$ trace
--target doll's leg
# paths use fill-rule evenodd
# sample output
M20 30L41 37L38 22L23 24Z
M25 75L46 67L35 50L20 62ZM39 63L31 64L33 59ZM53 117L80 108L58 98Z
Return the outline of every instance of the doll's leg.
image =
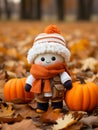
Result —
M37 95L36 98L37 102L37 106L36 111L38 113L43 113L47 111L48 109L49 103L49 99L44 97L41 95L42 96Z
M60 112L62 110L63 104L63 100L52 100L51 105L53 109L54 112Z
M36 111L38 113L43 113L47 111L49 105L48 102L43 102L45 103L39 102L37 102L37 106Z

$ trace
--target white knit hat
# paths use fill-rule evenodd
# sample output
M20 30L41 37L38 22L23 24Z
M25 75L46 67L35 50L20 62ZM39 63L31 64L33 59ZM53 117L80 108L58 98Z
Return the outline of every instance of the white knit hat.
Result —
M37 36L34 41L34 44L30 50L29 50L27 58L28 62L29 63L33 63L35 58L39 55L42 54L49 53L58 54L62 56L65 60L65 62L68 62L70 58L70 52L66 47L66 43L63 36L61 35L59 30L56 25L50 25L45 29L45 33L42 33Z

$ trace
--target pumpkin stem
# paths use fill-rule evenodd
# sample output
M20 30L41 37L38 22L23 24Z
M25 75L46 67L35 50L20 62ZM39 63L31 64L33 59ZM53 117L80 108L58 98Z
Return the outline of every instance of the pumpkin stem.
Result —
M81 77L79 76L77 76L77 78L80 82L82 84L86 84L85 80Z

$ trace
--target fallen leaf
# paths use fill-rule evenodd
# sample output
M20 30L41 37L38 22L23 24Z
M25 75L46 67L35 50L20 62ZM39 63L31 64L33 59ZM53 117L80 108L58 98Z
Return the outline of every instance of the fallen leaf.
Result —
M98 73L92 76L92 77L87 79L86 81L89 82L94 82L97 86L98 84Z
M7 103L3 101L1 101L0 106L0 122L4 122L2 123L6 122L4 123L16 122L20 121L24 118L20 115L18 114L15 114L15 111L14 104L10 103Z
M70 113L66 114L68 115L64 115L64 117L59 118L56 120L57 124L53 125L53 130L59 130L64 129L74 124L80 119L82 115L77 113L77 112L72 113L74 112Z
M9 21L11 22L4 21L6 22L0 22L0 96L0 100L4 99L3 94L3 88L6 80L8 80L14 77L27 77L30 71L30 66L32 65L28 65L27 60L27 53L29 49L33 46L34 39L40 32L42 33L46 25L44 22L18 22ZM61 22L63 23L57 23L57 25L60 29L65 39L67 44L66 45L69 49L71 52L71 61L68 65L73 82L74 81L76 81L78 76L82 77L83 79L90 80L98 85L98 64L91 63L89 64L90 68L86 66L86 69L85 66L83 70L82 66L83 68L84 63L80 62L83 61L92 57L93 58L98 61L98 30L97 32L98 24L96 23L83 23L82 25L82 22L69 24L70 23ZM14 101L14 107L15 113L14 113L10 116L8 116L0 117L0 122L4 123L8 122L7 126L9 130L13 130L17 128L17 125L13 128L9 128L9 123L17 124L15 122L21 121L19 123L26 118L33 118L37 117L37 119L41 116L43 116L42 123L41 121L40 127L45 130L49 130L50 124L53 124L59 118L59 114L55 114L51 111L46 114L46 118L44 114L40 115L35 112L36 105L36 101L30 104L15 104L21 100L22 99L18 99ZM77 123L63 129L79 129L78 125L77 127L78 121ZM98 110L94 110L96 111L92 113L89 113L89 116L94 115L94 116L98 116ZM63 111L62 112L63 117L67 113ZM93 64L93 68L92 70L91 64ZM84 128L80 128L81 129L86 129L85 126ZM23 125L22 123L23 127L25 127L24 123ZM33 121L33 126L35 122ZM8 113L9 115L12 113ZM88 128L90 129L92 130L92 128ZM35 126L34 129L36 130ZM67 109L69 111L71 111Z
M17 77L15 72L9 71L7 71L7 80L14 78L16 78Z
M63 129L64 130L81 130L83 126L83 124L81 123L77 123L75 124L74 124L68 127Z
M87 58L92 52L93 51L90 41L86 39L74 39L76 40L70 41L72 42L68 44L70 44L70 48L72 56L72 57L76 56L82 59ZM87 48L88 48L88 49L87 50ZM88 52L88 50L89 50L89 51Z
M58 112L54 112L52 108L50 107L49 107L47 112L43 113L41 117L40 116L40 121L43 122L51 123L55 123L58 118L62 116L62 113Z
M4 86L5 84L5 80L0 80L0 94L4 94L3 93ZM1 98L1 95L0 96Z
M98 128L93 129L96 130L98 130Z
M81 118L79 122L80 122L90 127L91 128L94 126L98 126L98 117L96 116L91 116L93 115L87 117L83 117L82 120Z
M35 110L31 108L28 104L15 104L14 106L15 110L15 114L18 115L20 115L24 118L31 118L38 115L35 111Z
M32 119L27 120L26 118L25 120L23 120L20 122L18 122L12 125L4 124L2 124L2 130L42 130L40 128L36 127L33 123Z
M20 115L12 115L14 116L4 117L0 117L0 122L5 123L10 123L19 122L23 120L23 117Z
M82 65L83 65L81 69L81 70L85 71L89 69L93 71L95 70L95 67L97 63L98 65L98 61L94 58L90 57L86 59L81 61Z
M13 58L17 58L17 52L16 48L12 48L14 47L10 48L9 48L6 53L7 53L7 56L9 56Z
M15 108L14 110L13 105L12 103L10 104L4 103L6 102L1 102L0 105L0 117L8 117L12 116L15 112Z

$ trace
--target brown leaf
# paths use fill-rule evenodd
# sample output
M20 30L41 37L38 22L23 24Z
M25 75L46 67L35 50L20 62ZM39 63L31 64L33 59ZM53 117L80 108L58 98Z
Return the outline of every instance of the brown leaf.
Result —
M23 118L21 115L12 115L14 116L6 117L0 117L0 122L6 123L10 123L19 122L24 119Z
M0 98L3 99L4 99L4 96L3 91L4 91L3 88L4 90L5 80L0 80Z
M98 84L98 73L92 76L92 77L87 79L87 81L92 82L94 82L97 86Z
M15 114L15 112L14 105L11 103L7 103L2 101L0 104L0 122L5 122L6 123L13 122L17 122L22 120L23 118L21 115L17 114Z
M3 64L1 65L0 66L0 80L5 80L7 74L5 69L5 65Z
M24 120L20 122L18 122L12 125L4 124L2 124L2 130L41 130L41 129L37 127L33 124L32 119L27 120L26 118L25 120Z
M53 130L59 130L67 128L72 125L76 123L77 123L77 122L83 115L83 114L79 112L80 113L76 112L69 112L68 114L63 116L64 117L59 118L56 120L57 124L53 125Z
M57 124L53 125L53 130L58 130L66 128L69 126L70 126L78 121L76 120L75 120L72 114L67 114L69 115L64 115L64 117L60 118L59 118L56 120Z
M83 126L83 124L81 123L77 123L75 124L70 126L62 130L81 130L81 129Z
M37 106L37 102L38 101L34 100L28 104L28 106L35 110Z
M16 115L20 115L24 118L31 118L38 115L37 114L28 104L15 104L14 107L16 111L15 112Z
M6 79L8 80L14 78L16 78L17 77L15 72L9 71L5 72L7 73Z
M84 117L78 122L80 122L90 127L91 129L92 127L93 126L98 126L98 117L96 116L87 116L89 117Z
M62 116L62 113L58 112L54 112L52 108L50 106L48 110L48 111L41 115L43 116L40 117L40 121L43 122L52 123L56 122L57 119Z

